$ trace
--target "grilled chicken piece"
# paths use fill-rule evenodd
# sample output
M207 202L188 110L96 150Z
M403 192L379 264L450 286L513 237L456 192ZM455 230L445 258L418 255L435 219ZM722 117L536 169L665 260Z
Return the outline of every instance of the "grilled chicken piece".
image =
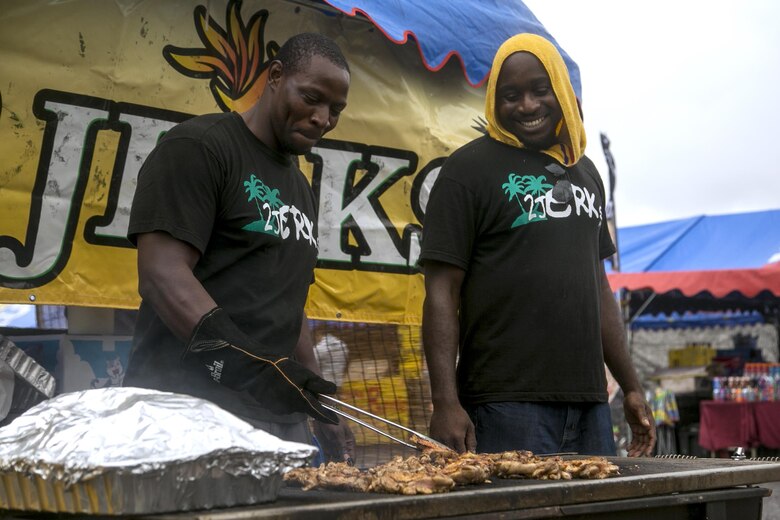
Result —
M486 482L491 474L491 467L488 463L477 461L466 461L453 462L442 468L442 473L452 479L455 483L460 485L479 484Z
M546 480L569 480L573 478L601 479L619 474L619 468L602 457L593 457L565 460L560 457L538 457L527 451L510 451L492 454L458 453L454 451L434 448L425 450L421 455L404 458L397 456L391 461L363 471L342 462L324 464L317 468L296 468L284 475L284 481L299 485L305 490L320 488L391 493L409 495L439 493L448 491L457 485L481 484L489 481L492 476L503 478L524 478Z
M590 478L601 479L619 474L619 468L605 459L600 457L593 457L585 459L580 459L564 461L564 469L573 476L580 478Z
M451 462L459 460L467 454L459 454L452 450L430 449L432 450L426 450L418 457L422 464L431 464L435 466L442 467Z
M414 456L404 459L398 456L386 464L370 469L369 473L373 475L373 479L369 491L394 493L408 495L438 493L448 491L455 485L455 481L441 472L438 468Z
M505 478L522 477L526 477L530 478L537 467L535 463L531 462L527 462L507 460L495 462L494 473L499 477Z
M425 451L431 450L436 451L450 451L453 453L457 454L457 452L448 448L442 444L433 443L416 435L411 435L409 438L410 442L416 445L420 450Z
M283 480L289 483L300 485L303 490L308 490L320 487L323 488L367 492L372 479L366 473L344 462L331 462L321 465L317 468L305 467L293 469L284 474Z
M455 486L455 481L447 476L439 474L429 474L424 471L415 472L413 473L398 471L389 471L381 473L374 478L370 486L369 491L392 493L407 495L426 494L440 493L448 491Z

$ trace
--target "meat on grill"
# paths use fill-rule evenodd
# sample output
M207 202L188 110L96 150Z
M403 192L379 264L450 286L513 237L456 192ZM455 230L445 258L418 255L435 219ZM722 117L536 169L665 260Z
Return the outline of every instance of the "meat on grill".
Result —
M491 454L459 453L451 450L425 446L421 455L404 458L397 456L389 462L362 471L345 463L326 463L317 468L296 468L283 475L286 482L299 485L305 490L316 488L336 489L365 492L379 492L409 495L447 492L457 485L481 484L489 481L490 477L505 478L524 478L545 480L600 479L619 474L619 468L602 457L594 457L567 459L557 456L539 457L528 451L509 451Z

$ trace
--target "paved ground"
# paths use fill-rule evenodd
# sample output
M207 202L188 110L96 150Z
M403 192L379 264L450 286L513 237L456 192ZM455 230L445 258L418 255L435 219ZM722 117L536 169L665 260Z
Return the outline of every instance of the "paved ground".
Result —
M768 488L772 490L772 495L764 499L763 504L763 514L762 516L763 520L780 520L780 482L775 482L773 483L769 483L761 484L760 487Z

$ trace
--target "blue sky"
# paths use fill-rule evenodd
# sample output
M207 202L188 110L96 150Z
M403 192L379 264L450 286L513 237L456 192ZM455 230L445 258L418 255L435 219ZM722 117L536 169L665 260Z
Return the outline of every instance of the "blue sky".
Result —
M688 0L641 2L610 0L524 0L527 5L580 67L583 86L583 107L588 138L587 155L593 159L607 183L607 170L598 133L608 134L617 169L615 204L619 227L707 214L711 215L780 208L780 167L775 157L780 149L780 29L780 2L769 0L722 1Z
M36 323L35 305L22 305L0 304L0 327L34 327Z

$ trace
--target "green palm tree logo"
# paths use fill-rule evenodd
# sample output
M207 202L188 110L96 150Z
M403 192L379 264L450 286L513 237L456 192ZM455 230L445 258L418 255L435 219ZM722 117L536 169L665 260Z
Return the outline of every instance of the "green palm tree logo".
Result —
M270 189L266 188L265 198L265 202L268 202L272 208L277 209L283 205L283 202L279 198L279 189Z
M520 207L522 214L516 218L511 227L513 228L527 224L532 221L546 220L546 214L538 198L554 187L546 182L545 176L535 176L529 175L519 176L511 172L508 177L508 181L502 185L502 188L508 196L509 200L515 199ZM522 202L530 200L530 210L527 211Z
M253 174L250 175L250 180L243 183L245 187L245 191L249 194L248 201L255 200L259 213L261 210L258 201L264 198L267 187L264 183Z
M518 204L520 201L518 194L524 194L524 187L521 181L521 177L511 172L508 177L508 182L503 184L502 187L505 192L509 197L510 202L513 197L518 199Z
M251 231L267 233L278 236L279 232L277 219L271 218L273 210L277 210L284 204L279 197L279 190L270 188L252 173L249 180L244 182L245 192L248 193L248 202L254 201L261 218L244 226L243 229Z

